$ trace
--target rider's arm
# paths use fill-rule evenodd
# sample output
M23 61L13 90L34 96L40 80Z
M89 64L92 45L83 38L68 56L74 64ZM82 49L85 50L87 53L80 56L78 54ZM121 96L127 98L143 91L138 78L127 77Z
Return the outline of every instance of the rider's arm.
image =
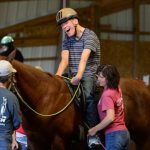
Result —
M79 80L81 79L85 70L88 58L89 58L91 51L90 49L84 49L82 53L79 65L78 70L78 72L76 76L77 78L78 76Z
M63 50L61 54L61 62L60 63L57 71L56 74L57 75L61 76L66 68L67 68L69 59L69 51L67 50Z
M78 85L80 80L81 80L86 67L87 61L90 55L91 51L90 49L84 49L81 56L80 62L78 67L78 71L76 75L76 76L71 79L71 83L74 85Z

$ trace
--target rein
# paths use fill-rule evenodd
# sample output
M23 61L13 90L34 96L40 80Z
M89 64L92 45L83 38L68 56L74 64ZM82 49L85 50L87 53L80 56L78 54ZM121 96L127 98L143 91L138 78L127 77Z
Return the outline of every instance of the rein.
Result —
M48 115L40 113L35 110L30 106L29 106L25 100L23 98L20 93L18 88L17 88L15 84L15 79L13 75L11 82L11 88L12 86L17 95L24 104L32 111L36 114L43 117L50 117L58 115L67 109L73 101L79 89L81 83L79 83L77 88L72 98L71 99L63 108L56 112ZM62 77L67 79L70 80L69 78L64 77Z

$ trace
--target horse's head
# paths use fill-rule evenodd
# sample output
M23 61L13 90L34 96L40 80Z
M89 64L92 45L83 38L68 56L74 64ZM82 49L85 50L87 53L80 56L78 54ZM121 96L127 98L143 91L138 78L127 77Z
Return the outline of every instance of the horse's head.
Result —
M16 54L16 50L14 50L8 55L7 60L10 62L15 58Z

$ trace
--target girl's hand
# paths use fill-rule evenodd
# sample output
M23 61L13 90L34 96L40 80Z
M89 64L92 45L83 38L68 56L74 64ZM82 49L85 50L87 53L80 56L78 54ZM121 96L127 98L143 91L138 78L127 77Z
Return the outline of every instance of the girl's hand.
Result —
M96 133L97 131L94 127L88 130L88 136L94 136Z

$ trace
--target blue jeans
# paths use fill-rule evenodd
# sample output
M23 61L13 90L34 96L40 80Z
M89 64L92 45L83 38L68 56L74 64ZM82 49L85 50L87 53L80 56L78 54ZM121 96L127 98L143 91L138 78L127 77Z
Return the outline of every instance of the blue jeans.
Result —
M86 115L85 113L86 117L85 115L86 123L90 126L88 127L92 127L94 126L99 122L98 118L98 114L96 102L94 98L94 94L96 85L96 79L94 77L88 76L89 77L84 77L81 82L82 84L85 96L86 106Z
M19 146L19 150L28 150L27 145L28 144L25 144L18 142Z
M130 136L128 131L114 131L116 132L109 133L105 135L105 141L106 149L109 150L127 150L129 144Z
M12 144L11 139L9 140L10 139L0 139L0 150L11 150L11 142Z

